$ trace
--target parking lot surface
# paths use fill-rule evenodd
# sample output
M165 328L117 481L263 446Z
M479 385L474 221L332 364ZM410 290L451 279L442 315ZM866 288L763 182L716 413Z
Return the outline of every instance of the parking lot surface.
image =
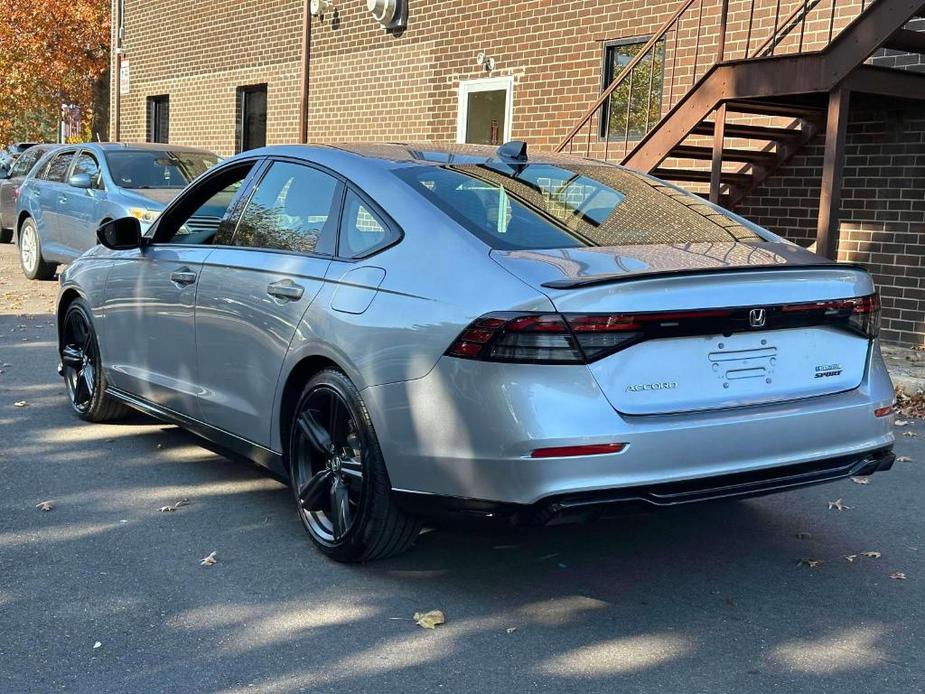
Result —
M183 431L139 415L118 424L93 425L80 422L68 408L57 365L53 304L57 283L26 282L11 245L0 246L0 659L0 692L481 691L628 692L917 692L925 686L925 424L918 420L897 428L900 463L862 484L849 480L765 498L542 529L511 529L488 526L428 528L407 555L368 565L335 565L314 551L298 522L288 490L256 466L227 458ZM411 621L414 612L441 609L448 620L432 632ZM214 551L217 563L203 567L199 561ZM158 509L189 499L174 511Z

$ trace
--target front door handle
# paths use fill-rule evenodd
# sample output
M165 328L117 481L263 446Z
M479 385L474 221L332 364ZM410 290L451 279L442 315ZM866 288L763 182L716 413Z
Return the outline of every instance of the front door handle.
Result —
M302 298L305 289L291 280L287 279L272 283L267 288L267 294L275 298L286 301L296 301Z
M184 286L192 284L196 281L197 277L196 273L187 268L182 268L171 273L170 278L171 282L181 286Z

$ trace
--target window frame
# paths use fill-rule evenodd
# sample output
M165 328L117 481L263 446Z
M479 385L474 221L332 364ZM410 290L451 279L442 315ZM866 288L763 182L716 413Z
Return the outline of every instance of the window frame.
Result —
M502 76L473 79L463 79L459 81L457 108L457 130L456 143L465 145L468 125L468 98L471 93L490 91L506 91L505 124L501 139L504 144L512 139L514 93L514 76Z
M264 142L262 147L266 147L266 135L267 125L269 121L269 86L267 82L240 86L236 87L236 106L235 110L236 114L235 131L235 153L239 154L245 151L251 151L244 149L245 115L245 109L248 95L261 92L264 94L265 101L264 124Z
M640 45L640 49L652 38L651 34L612 39L602 42L600 93L602 94L609 86L619 73L611 74L611 60L609 60L611 50L621 46ZM597 131L597 138L599 142L615 141L612 135L609 137L603 125L609 122L610 110L610 97L602 104ZM662 66L659 98L664 100L665 74L665 58L667 54L666 42L662 38L653 49L661 51L661 62ZM628 140L630 142L638 142L648 133L643 133L635 138L631 128ZM651 130L658 120L649 124Z
M368 197L361 194L356 187L347 185L341 201L341 209L338 224L336 254L339 259L357 261L371 257L397 244L403 236L403 232L394 224L388 224L380 213L381 208L370 205ZM345 225L347 203L349 194L356 196L360 203L391 236L386 242L378 244L363 252L355 255L346 255L341 249L346 232Z
M146 142L161 144L169 144L170 126L170 95L168 94L146 96ZM157 135L160 129L159 107L166 106L166 117L164 125L165 137L163 140L157 139Z

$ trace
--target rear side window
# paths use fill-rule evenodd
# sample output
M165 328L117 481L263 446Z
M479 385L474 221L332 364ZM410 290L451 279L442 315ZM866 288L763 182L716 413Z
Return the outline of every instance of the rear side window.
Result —
M410 166L395 170L397 175L423 197L494 249L517 250L731 241L763 241L754 227L710 204L701 198L658 180L619 167L588 164L562 166L550 164L509 165L501 162L436 166Z
M354 258L368 255L392 243L397 238L397 234L384 224L354 192L348 191L346 198L342 217L339 255L343 257Z
M337 216L336 211L340 198L340 183L334 177L311 167L285 162L275 162L261 180L242 213L230 245L258 248L330 255L334 252Z
M74 152L64 152L53 157L45 169L42 176L44 180L55 182L64 182L66 175L68 169L74 156Z
M10 173L10 178L25 177L45 151L35 148L31 148L23 153L15 163Z

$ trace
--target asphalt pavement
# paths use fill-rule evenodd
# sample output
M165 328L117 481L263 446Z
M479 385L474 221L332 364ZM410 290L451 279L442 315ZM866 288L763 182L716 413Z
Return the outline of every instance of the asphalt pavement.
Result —
M190 434L139 415L118 424L92 425L77 420L66 404L62 380L55 374L54 282L29 282L21 275L13 246L3 245L0 256L0 692L243 692L247 691L446 692L919 692L925 688L925 423L918 420L897 429L900 463L863 484L847 481L751 500L540 529L429 527L407 555L367 565L338 565L314 552L297 519L288 490L260 469L205 447ZM410 620L415 611L443 610L447 623L429 632ZM199 561L214 551L217 563L203 567ZM158 510L189 498L173 512ZM838 498L847 509L828 508ZM49 500L52 511L35 507Z

